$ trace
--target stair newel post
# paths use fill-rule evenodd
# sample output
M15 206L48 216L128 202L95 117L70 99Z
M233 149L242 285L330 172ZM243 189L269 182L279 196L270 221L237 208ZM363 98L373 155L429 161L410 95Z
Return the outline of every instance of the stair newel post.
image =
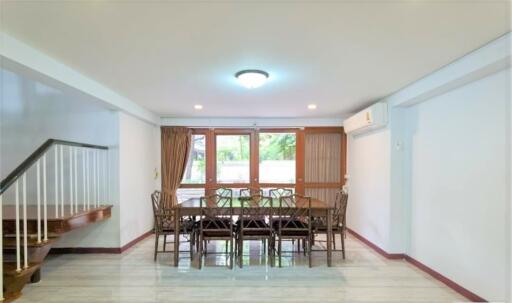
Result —
M44 238L44 242L48 242L48 236L47 215L47 184L46 163L46 152L43 156L43 212Z
M23 183L23 218L24 246L24 250L23 248L24 256L24 269L28 269L28 242L27 221L27 202L26 181L26 172L25 172L22 177Z
M57 218L59 217L58 213L59 207L59 186L58 188L59 181L59 177L58 162L59 164L58 157L58 147L59 146L55 145L55 155L54 159L55 173L54 177L55 181L55 218Z
M63 151L64 149L63 145L60 145L60 204L61 210L60 215L61 217L64 216L64 155Z
M40 170L40 160L38 160L36 164L37 181L36 186L37 184L37 243L41 243L41 229L40 231L41 223L41 209L40 204L41 206L41 191Z
M83 148L81 149L82 159L82 173L83 191L83 210L85 210L86 202L86 167L85 152L85 148Z
M74 179L74 204L75 202L74 208L75 212L78 212L78 181L77 177L78 173L77 166L77 158L78 148L73 148L73 153Z
M73 170L73 149L70 145L69 147L69 184L70 208L70 214L73 215L74 213L74 193Z
M16 180L15 187L15 214L16 236L16 270L17 272L21 272L21 254L20 235L20 223L19 216L20 218L19 211L19 182L20 181Z

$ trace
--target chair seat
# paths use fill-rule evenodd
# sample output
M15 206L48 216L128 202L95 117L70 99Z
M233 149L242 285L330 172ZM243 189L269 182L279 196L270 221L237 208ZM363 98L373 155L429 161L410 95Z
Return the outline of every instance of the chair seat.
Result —
M220 219L211 220L209 219L205 219L197 223L198 228L202 222L202 228L213 229L222 229L229 228L230 224L233 224L231 219L227 218L226 219L222 218L218 218Z
M203 236L207 238L229 238L233 236L231 232L228 230L205 230L207 231L203 231Z
M327 231L327 226L322 224L323 225L313 225L313 230L320 232ZM331 230L335 230L337 231L341 229L342 228L341 224L340 226L336 225L333 225L331 228Z
M309 235L309 231L307 230L299 229L295 230L291 229L283 229L285 230L281 230L281 236L284 237L308 237Z
M278 219L277 219L272 222L272 225L273 229L278 230L280 227L280 222L282 228L290 229L294 228L303 229L307 229L308 227L307 223L304 222L299 220Z

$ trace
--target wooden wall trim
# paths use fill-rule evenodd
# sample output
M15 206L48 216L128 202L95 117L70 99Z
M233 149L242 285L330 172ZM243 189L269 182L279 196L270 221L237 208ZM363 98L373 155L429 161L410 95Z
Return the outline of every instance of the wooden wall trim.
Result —
M347 227L347 231L359 240L387 259L402 259L433 277L435 279L439 281L466 298L472 302L488 302L488 301L467 289L450 279L429 267L417 260L411 257L406 254L392 254L388 253L379 247L356 232Z
M120 254L124 252L135 245L149 236L153 234L153 229L138 237L121 247L52 247L49 254L105 254Z

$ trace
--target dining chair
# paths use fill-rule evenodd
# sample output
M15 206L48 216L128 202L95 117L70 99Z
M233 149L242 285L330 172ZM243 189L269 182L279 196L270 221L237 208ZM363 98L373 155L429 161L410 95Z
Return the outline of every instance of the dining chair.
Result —
M304 247L304 254L308 256L309 267L312 267L311 244L312 229L311 220L311 198L302 196L298 194L294 194L290 196L284 196L279 199L278 219L272 223L274 234L274 244L277 240L277 250L279 267L281 267L282 251L282 241L287 240L302 240Z
M239 197L244 198L249 198L254 195L258 195L263 196L263 190L261 189L254 188L248 187L250 188L241 188L239 192Z
M234 229L233 216L232 197L224 197L216 194L214 195L200 198L200 213L198 246L199 264L199 269L202 269L202 259L207 253L206 249L203 250L203 245L206 246L206 241L215 240L222 240L226 241L226 253L229 257L229 268L233 269L233 243ZM227 247L228 243L229 245L229 253Z
M343 259L345 259L345 243L346 217L346 211L348 203L348 194L342 190L341 190L336 193L335 200L332 211L331 219L332 225L331 229L333 246L333 251L341 251L336 249L336 234L340 234L341 246L341 250ZM313 227L313 240L316 235L321 234L325 234L327 237L327 223L325 217L319 217L314 219L312 223ZM317 242L325 242L323 241L317 240ZM324 251L323 249L318 251Z
M215 194L218 195L222 197L226 197L233 198L233 190L229 188L226 188L223 187L216 189Z
M263 243L263 253L268 252L267 255L272 258L270 263L273 267L273 248L270 244L273 236L272 231L272 198L259 195L254 195L245 199L241 200L241 207L239 219L236 226L237 230L236 235L236 250L238 258L239 267L243 268L243 244L244 240L261 240Z
M274 188L269 190L269 196L274 199L279 199L284 196L289 196L293 195L293 193L292 189L286 188Z
M155 248L154 246L154 261L157 261L157 253L172 253L175 251L166 251L166 245L174 243L175 242L167 242L167 236L175 236L176 211L176 207L163 207L165 201L169 198L167 193L163 193L159 191L154 191L151 196L154 218ZM192 221L179 218L179 235L187 235L191 238L186 242L190 242L190 256L192 260L195 231L194 233L194 225ZM164 236L163 243L163 250L158 250L160 236Z

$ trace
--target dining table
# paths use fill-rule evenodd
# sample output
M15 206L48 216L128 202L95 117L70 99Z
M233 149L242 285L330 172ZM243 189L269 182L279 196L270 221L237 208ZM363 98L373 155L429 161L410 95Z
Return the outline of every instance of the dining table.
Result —
M179 230L180 218L187 217L201 216L201 201L199 197L194 197L177 204L174 212L175 216L174 253L174 266L178 266L179 260L179 251L180 239ZM327 265L329 268L332 264L332 207L323 201L315 198L311 198L311 217L324 218L327 226L326 246L326 259ZM232 200L233 215L237 216L241 215L241 208L244 197L233 197ZM279 198L272 198L272 213L277 216L279 208ZM307 207L306 200L299 200L296 204L291 206L292 207L302 208Z

